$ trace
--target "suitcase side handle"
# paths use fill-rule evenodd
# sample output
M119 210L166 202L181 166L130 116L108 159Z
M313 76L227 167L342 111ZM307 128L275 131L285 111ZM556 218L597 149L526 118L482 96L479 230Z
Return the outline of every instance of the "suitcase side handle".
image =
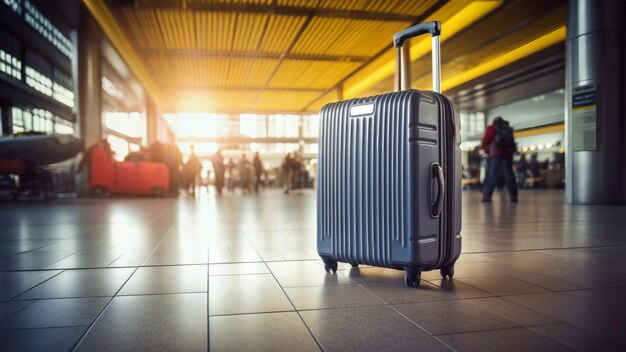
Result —
M432 167L433 176L437 179L438 183L438 188L437 197L431 211L431 215L434 217L438 217L442 213L444 200L445 190L445 182L442 168L439 164L435 163L431 165Z
M394 46L397 50L396 61L397 65L396 72L396 91L398 91L410 89L411 82L410 63L410 52L409 45L405 45L407 40L414 37L428 33L432 35L432 59L433 81L432 90L441 94L441 69L440 46L441 23L438 21L432 21L415 25L397 33L393 37Z

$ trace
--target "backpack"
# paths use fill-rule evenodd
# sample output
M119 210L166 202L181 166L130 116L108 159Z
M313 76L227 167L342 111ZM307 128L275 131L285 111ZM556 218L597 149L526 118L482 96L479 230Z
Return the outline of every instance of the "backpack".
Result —
M495 131L494 143L498 149L511 153L513 153L517 150L513 130L507 121L503 121L502 123L494 125L494 133Z

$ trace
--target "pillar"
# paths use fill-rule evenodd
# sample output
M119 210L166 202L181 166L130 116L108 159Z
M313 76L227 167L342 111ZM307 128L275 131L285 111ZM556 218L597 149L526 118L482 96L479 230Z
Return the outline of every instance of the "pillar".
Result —
M86 8L81 5L80 21L78 35L78 93L80 137L83 141L86 148L94 144L103 137L102 104L102 67L101 63L102 57L101 47L102 33L98 24ZM79 197L89 196L88 173L85 169L77 178L77 193Z
M157 132L158 116L158 112L157 108L155 104L149 96L146 100L146 121L147 127L146 125L147 137L147 145L150 145L157 141L158 136Z
M620 24L620 18L626 11L626 0L567 0L566 83L567 176L567 202L574 204L600 204L607 205L626 204L626 54L626 37L624 24Z

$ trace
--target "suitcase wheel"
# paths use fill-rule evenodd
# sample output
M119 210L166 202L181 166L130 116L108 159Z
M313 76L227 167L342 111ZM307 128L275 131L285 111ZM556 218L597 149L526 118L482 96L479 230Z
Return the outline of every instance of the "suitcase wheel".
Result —
M354 268L358 268L359 264L357 263L350 263L353 269Z
M338 262L333 260L324 260L325 269L327 272L331 272L331 269L333 273L337 271L338 267Z
M406 272L405 270L405 281L408 287L418 288L420 284L421 278L421 273L422 272L418 271L407 270Z
M449 266L451 267L444 267L440 268L440 273L443 279L444 278L445 280L446 276L448 279L452 279L454 275L454 266Z

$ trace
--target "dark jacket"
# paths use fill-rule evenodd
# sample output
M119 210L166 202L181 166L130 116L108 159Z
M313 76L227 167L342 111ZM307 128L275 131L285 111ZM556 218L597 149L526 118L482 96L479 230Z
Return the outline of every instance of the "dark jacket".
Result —
M495 130L492 124L487 128L484 136L482 140L482 148L489 157L489 158L498 157L511 157L513 154L509 152L501 150L496 146L495 141Z

